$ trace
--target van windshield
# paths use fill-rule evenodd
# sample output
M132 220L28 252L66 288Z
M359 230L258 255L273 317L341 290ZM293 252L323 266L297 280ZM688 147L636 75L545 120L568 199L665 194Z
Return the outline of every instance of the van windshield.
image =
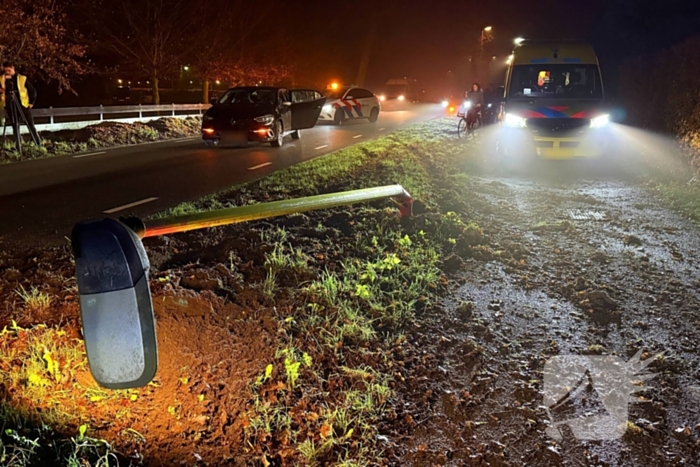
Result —
M406 93L407 87L405 84L390 84L386 86L386 93L390 96L396 96L401 95Z
M544 98L567 99L576 98L601 99L604 95L598 67L594 65L539 64L535 65L520 65L514 66L509 90L509 98Z

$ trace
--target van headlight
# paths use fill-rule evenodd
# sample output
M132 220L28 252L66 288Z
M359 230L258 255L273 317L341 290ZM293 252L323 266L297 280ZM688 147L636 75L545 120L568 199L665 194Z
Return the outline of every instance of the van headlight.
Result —
M262 123L268 125L273 123L275 118L273 115L266 115L264 116L256 117L253 119L257 122Z
M506 113L503 120L504 125L508 127L517 128L522 128L526 127L526 120L523 118L512 114Z
M610 115L605 114L607 115L603 115L593 118L591 122L590 128L601 128L607 126L610 122Z

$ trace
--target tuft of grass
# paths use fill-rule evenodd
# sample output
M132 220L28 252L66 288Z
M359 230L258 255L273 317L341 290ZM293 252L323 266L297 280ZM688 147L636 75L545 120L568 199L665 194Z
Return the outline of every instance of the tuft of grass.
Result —
M198 210L194 203L188 202L184 202L174 207L169 209L157 217L172 217L191 214L198 212Z
M51 297L46 293L41 291L36 287L31 287L30 290L26 290L21 284L19 289L15 291L15 292L23 302L26 309L36 311L43 311L49 308L51 304Z
M662 199L673 208L687 216L693 223L700 224L700 183L685 184L669 183L667 184L657 184L656 191L660 194Z
M69 426L77 426L90 418L90 406L129 400L131 393L127 391L105 391L95 383L79 383L78 381L90 381L87 358L85 353L83 341L68 337L63 330L40 325L25 329L13 323L10 328L5 327L0 333L0 384L10 396L5 399L4 406L8 411L2 419L19 423L23 420L60 429Z

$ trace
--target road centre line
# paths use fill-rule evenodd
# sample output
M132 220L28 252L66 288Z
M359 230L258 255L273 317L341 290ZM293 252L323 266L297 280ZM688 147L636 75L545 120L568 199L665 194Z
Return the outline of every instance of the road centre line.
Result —
M268 166L273 164L271 162L267 162L256 166L250 167L249 166L248 170L251 171L255 170Z
M357 135L353 136L353 139L361 138L363 135L359 134L361 135Z
M93 156L97 155L106 154L106 151L101 151L103 152L99 152L84 154L77 155L71 156L74 158L80 158Z
M158 199L157 197L152 197L124 205L120 206L107 210L102 212L106 214L111 214L122 210L137 206L148 203L154 201Z
M330 145L324 145L314 148L314 150L318 150L323 149L328 147Z
M385 129L386 128L381 128L377 131L384 131Z

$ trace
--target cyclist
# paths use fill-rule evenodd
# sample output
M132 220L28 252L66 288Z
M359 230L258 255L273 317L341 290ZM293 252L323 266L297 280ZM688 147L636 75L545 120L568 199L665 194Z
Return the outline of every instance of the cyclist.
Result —
M471 90L467 94L467 101L471 104L468 109L466 117L467 121L468 128L472 128L477 121L479 114L484 104L484 98L483 93L481 87L478 83L474 83Z

